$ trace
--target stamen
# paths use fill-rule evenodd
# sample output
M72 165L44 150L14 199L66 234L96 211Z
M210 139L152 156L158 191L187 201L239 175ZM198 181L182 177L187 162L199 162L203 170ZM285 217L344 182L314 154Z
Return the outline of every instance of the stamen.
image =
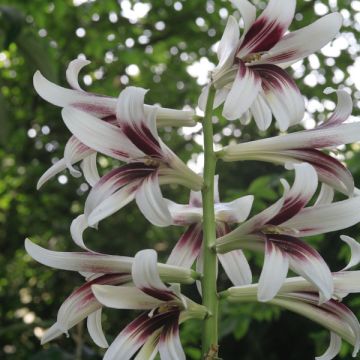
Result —
M278 235L283 234L287 234L287 235L291 234L295 236L299 234L299 230L285 227L272 225L267 225L262 228L262 233L267 234L274 234Z
M252 63L252 62L261 60L261 57L267 52L258 52L260 53L256 53L250 54L241 59L243 62L248 63Z

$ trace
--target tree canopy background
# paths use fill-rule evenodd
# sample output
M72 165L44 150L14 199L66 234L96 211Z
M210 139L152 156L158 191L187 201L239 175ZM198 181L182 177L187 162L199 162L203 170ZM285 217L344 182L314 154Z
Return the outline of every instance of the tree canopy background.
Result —
M68 339L64 336L44 346L38 341L44 330L54 322L61 303L82 281L81 275L53 270L35 262L24 252L23 241L28 236L42 246L56 250L77 251L70 237L69 228L72 219L81 213L89 188L82 178L78 179L65 172L49 182L40 191L36 191L36 182L43 172L62 155L69 133L61 119L60 109L45 102L35 92L32 85L32 75L38 69L49 79L64 86L66 65L75 57L84 56L93 62L81 73L80 84L88 91L115 96L128 84L151 89L146 98L147 103L157 103L167 107L181 108L185 106L196 107L198 95L216 58L213 46L221 37L227 18L234 10L228 1L214 0L91 1L81 0L13 0L0 2L0 267L0 357L4 359L100 359L102 352L92 342L82 324L72 329ZM354 119L359 113L360 85L359 35L360 25L360 1L350 0L307 1L298 0L296 16L290 30L303 27L330 11L340 11L344 18L343 33L321 51L289 69L307 100L307 114L301 126L312 127L334 109L336 98L322 93L326 87L346 87L352 94L354 102ZM329 333L308 320L265 304L233 305L222 304L220 355L225 359L282 359L297 360L310 359L325 350ZM173 227L165 229L156 228L143 219L136 206L130 205L100 224L100 230L87 230L86 237L89 246L103 252L132 256L142 248L155 248L163 261L183 230ZM282 168L255 162L219 164L221 198L224 202L246 194L256 195L253 214L275 201L280 193L279 178L284 177L291 179L293 175ZM162 131L162 137L179 156L196 169L201 165L201 128L180 130L167 128ZM220 146L233 140L242 141L265 136L251 124L245 127L238 122L227 122L217 113L214 139ZM342 268L350 252L341 243L337 232L323 237L314 237L310 240L319 250L334 271ZM189 359L200 359L200 322L189 322L183 325L182 338ZM127 312L106 310L102 320L110 342L134 314ZM346 160L354 176L356 184L360 185L360 167L359 144L339 149L337 156ZM165 188L165 195L183 204L187 201L188 192L176 187ZM116 163L100 155L99 164L102 174L112 168ZM262 259L260 255L248 254L255 274L259 274ZM347 302L360 317L360 297L352 296ZM344 343L341 353L342 358L351 359L351 347ZM358 226L345 232L359 239ZM263 8L267 2L254 0L258 8ZM187 292L197 297L195 288L186 288ZM267 135L278 132L273 124ZM229 285L220 273L223 286Z

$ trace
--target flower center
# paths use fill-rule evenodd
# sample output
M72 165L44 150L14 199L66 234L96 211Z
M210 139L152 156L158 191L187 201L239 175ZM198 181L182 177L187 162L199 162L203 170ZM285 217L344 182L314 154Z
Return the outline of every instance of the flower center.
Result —
M243 58L241 60L246 63L251 63L255 61L259 61L261 58L266 52L258 52L260 53L255 53L249 54Z
M277 235L285 234L288 235L292 235L296 236L299 232L298 230L290 228L274 225L268 224L263 227L261 231L262 231L263 234L267 234L272 235L270 234Z

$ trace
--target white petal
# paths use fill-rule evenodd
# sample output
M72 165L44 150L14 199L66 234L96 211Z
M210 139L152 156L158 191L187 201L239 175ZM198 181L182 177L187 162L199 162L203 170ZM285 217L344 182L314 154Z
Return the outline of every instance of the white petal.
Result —
M360 262L360 245L355 239L345 235L341 235L340 238L350 247L351 253L351 258L348 264L342 271L348 270L349 269L359 264Z
M126 161L130 158L140 158L144 156L144 153L135 147L127 138L121 129L94 116L79 110L72 108L64 108L62 111L62 115L64 122L69 129L79 140L90 148L97 151L120 160Z
M159 343L159 351L161 360L186 360L185 354L180 341L178 323L171 323L167 326L165 326L160 336Z
M132 267L133 259L129 257L104 255L90 252L61 252L48 250L37 245L27 238L25 241L25 248L29 255L38 262L47 266L59 269L80 272L103 273L119 273L130 272Z
M117 211L134 199L136 191L139 185L144 178L152 174L155 169L139 163L130 163L115 169L104 175L92 189L89 194L86 200L84 212L88 219L88 223L92 225Z
M206 85L206 86L202 88L198 101L198 107L201 109L199 110L205 111L206 107L207 100L209 92L210 86L211 85Z
M271 303L285 308L308 318L318 323L331 331L336 333L350 343L355 345L354 353L356 354L359 346L359 336L360 328L359 323L355 315L344 305L333 300L328 301L320 306L317 306L318 302L318 297L308 293L291 293L289 299L282 297L273 299Z
M102 327L101 320L101 316L102 310L100 307L100 309L93 313L88 316L87 321L87 328L90 335L92 339L96 345L102 348L108 348L108 343L105 337Z
M98 154L94 153L83 160L81 164L81 168L83 172L84 176L86 180L89 184L91 186L95 186L96 183L100 180L100 176L98 172L97 165L97 155Z
M215 214L216 220L221 221L227 223L240 223L246 220L250 213L252 206L254 198L251 194L250 196L245 196L228 203L219 203L215 204Z
M324 92L325 94L329 94L333 92L336 92L338 100L337 105L333 113L326 122L317 127L317 129L322 129L328 127L336 126L341 124L348 119L352 112L353 108L353 104L351 96L347 92L343 90L337 90L337 91L327 88Z
M260 16L252 25L244 38L237 55L240 59L249 54L254 53L267 51L273 47L279 41L290 25L295 12L296 0L289 0L285 2L282 0L270 0L266 8Z
M63 333L63 332L59 327L57 323L54 323L52 326L45 331L41 339L41 345L43 345L64 334Z
M265 302L271 300L277 293L281 287L286 278L288 271L289 265L289 261L288 256L270 241L266 241L265 257L263 266L261 274L259 279L258 296L257 294L258 301Z
M229 252L225 254L217 254L218 258L224 270L231 281L235 286L239 286L251 284L252 280L252 273L250 267L244 254L241 250L235 250Z
M111 275L104 275L97 278L96 279L86 283L76 290L64 301L59 310L57 316L57 324L62 331L67 334L68 330L77 324L88 316L101 308L101 304L96 299L91 290L91 286L95 284L113 284L120 285L125 283L131 281L130 275L123 275L113 274Z
M274 65L267 64L265 65L261 65L251 66L251 68L258 73L258 75L262 80L262 86L266 100L278 124L281 131L285 131L290 126L300 122L303 118L305 110L304 100L295 82L286 72L286 71Z
M152 176L149 176L143 180L136 192L136 202L140 210L147 219L154 225L163 227L168 226L172 224L172 218L169 210L161 192L157 173Z
M230 120L234 120L240 118L240 116L250 108L257 96L261 88L261 80L259 76L247 66L246 66L240 61L239 66L234 82L225 102L223 110L223 115L226 119Z
M154 360L158 352L158 343L160 334L160 330L152 334L145 343L137 354L134 360Z
M240 13L243 19L244 23L244 27L243 36L245 35L251 26L254 22L256 18L256 7L246 0L230 0L230 1L237 9Z
M191 268L195 260L198 256L200 252L203 236L202 227L202 223L190 225L190 226L180 238L175 246L171 252L166 263L170 265L179 266L187 268Z
M330 204L333 202L334 196L334 192L333 188L324 183L323 183L321 187L321 190L317 199L314 205L315 206L325 205Z
M286 63L290 64L302 59L319 50L334 38L337 33L338 33L342 23L342 16L338 13L331 13L321 18L310 25L290 33L286 35L270 50L266 54L262 56L261 63L271 63L275 64Z
M360 221L360 213L358 210L360 206L360 197L355 197L349 199L327 205L316 206L307 208L304 209L293 218L282 224L283 227L288 228L299 230L299 237L304 236L309 236L340 230L354 225Z
M143 250L138 252L135 256L133 265L132 269L132 273L133 281L136 287L137 287L146 293L150 292L151 296L155 297L158 299L165 301L173 300L176 296L173 292L169 290L160 278L157 265L157 253L153 250Z
M314 168L310 165L306 163L299 164L295 164L291 165L295 168L295 179L293 185L287 193L285 199L284 204L280 212L273 218L269 222L270 224L275 225L279 225L296 215L300 211L304 208L306 204L310 201L316 191L318 183L317 173Z
M301 131L289 134L243 143L239 145L232 145L227 148L226 152L230 151L240 153L245 157L256 152L270 152L282 150L297 149L318 149L328 147L336 147L340 145L355 142L360 139L360 123L351 123L349 124L343 124L336 127L331 127L323 129L317 129Z
M258 127L261 131L264 131L268 129L271 124L272 118L272 112L260 91L258 96L255 100L250 109L256 123Z
M92 251L84 244L83 236L83 232L89 227L87 219L84 214L81 214L73 220L71 224L70 229L71 236L76 245L88 251Z
M90 227L96 227L98 223L105 218L110 216L121 209L128 204L135 198L135 194L134 187L136 188L136 184L130 184L125 186L114 193L103 201L90 212L87 220Z
M91 63L90 61L82 59L75 59L69 63L68 67L66 71L66 75L67 81L72 88L76 90L82 90L78 82L78 78L79 74L82 69L82 68Z
M287 254L290 262L290 268L296 273L300 275L315 285L316 289L318 289L320 293L320 302L324 302L329 300L332 297L334 289L332 275L326 263L317 251L301 240L291 236L277 235L268 235L271 242L285 253Z
M144 109L144 98L147 91L146 89L131 86L126 88L120 93L117 104L117 111L116 115L118 120L121 124L127 124L131 126L135 124L141 124L144 120L145 116Z
M328 348L325 352L325 353L320 356L316 357L315 360L332 360L340 351L342 343L342 340L340 336L333 332L330 332L330 343Z
M146 115L144 112L144 97L147 91L145 89L134 87L128 87L120 93L118 101L116 114L117 120L125 134L132 143L145 154L153 157L162 158L163 153L156 127L156 119L157 109L155 108Z
M37 186L37 190L38 190L50 179L55 176L59 173L66 169L66 167L67 167L64 159L60 159L53 165L42 175L38 181Z
M201 191L191 191L190 194L189 205L193 207L203 208L202 207L202 195Z
M92 286L92 290L97 300L102 304L107 307L118 309L148 310L155 308L161 304L161 301L144 293L139 289L135 287L117 286L97 285Z
M195 206L191 205L195 201L191 200L189 205L178 204L168 199L164 199L170 212L174 224L181 225L190 225L196 223L202 222L202 207Z
M41 97L47 101L57 106L64 107L71 106L101 117L111 115L115 113L116 103L116 99L108 97L90 94L83 91L66 89L49 81L38 71L34 75L33 80L34 88Z
M231 67L234 61L235 52L236 52L238 45L240 34L238 23L234 17L230 15L228 18L227 24L225 28L224 32L219 44L217 52L219 63L217 67Z
M231 90L223 86L223 88L216 90L214 102L214 104L213 108L215 109L217 108L225 102L228 95L230 91Z
M64 151L64 158L66 165L70 172L72 176L77 177L81 177L81 172L73 167L73 164L79 161L79 159L83 159L90 155L94 153L94 151L82 143L73 135L66 144Z
M134 320L126 327L123 330L115 339L106 352L103 359L106 360L130 360L132 357L147 340L151 334L148 329L149 325L148 324L152 319L149 318L147 313L141 315Z

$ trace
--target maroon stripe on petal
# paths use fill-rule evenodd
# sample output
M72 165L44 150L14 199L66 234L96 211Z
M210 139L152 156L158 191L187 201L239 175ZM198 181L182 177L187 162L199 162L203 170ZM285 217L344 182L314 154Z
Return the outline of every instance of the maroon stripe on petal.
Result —
M149 287L142 287L139 289L148 295L153 297L162 301L169 301L173 300L177 298L175 294L171 291L163 290L158 289Z
M248 31L241 45L240 50L246 47L250 48L252 53L262 52L271 49L281 38L286 30L286 29L277 22L275 20L271 21L264 17L259 17L253 24Z
M311 257L318 259L322 259L318 252L310 246L298 238L286 235L274 234L267 235L267 240L274 244L284 252L293 257L299 260L306 260Z
M333 186L337 184L337 188L343 189L345 186L348 193L352 193L354 188L354 180L350 171L338 160L318 150L314 149L296 149L292 150L287 150L286 153L295 158L299 160L307 162L314 166L314 167L318 173L320 180L328 183Z
M201 228L199 228L199 224L191 224L187 229L180 238L176 246L177 246L179 250L184 248L185 247L190 247L191 249L191 253L198 253L201 247L203 235Z
M94 103L72 103L71 106L75 108L83 111L89 113L101 114L104 116L109 116L114 114L114 109L111 108L105 105L102 105Z
M100 276L91 281L87 282L77 289L71 293L69 297L65 300L60 309L59 314L66 309L66 313L64 316L68 317L67 323L71 324L73 318L78 316L79 313L82 313L81 319L87 318L87 316L98 309L102 306L97 300L94 295L91 289L91 286L96 284L99 285L121 285L127 283L131 281L131 277L130 273L119 273L117 274L108 274Z
M295 82L289 75L286 71L275 65L269 64L265 64L261 65L257 65L251 66L251 69L258 73L262 80L262 86L264 91L269 93L272 89L276 89L282 91L287 87L291 87L297 91L299 91L297 86Z
M156 313L151 316L149 312L143 313L135 319L129 324L124 328L123 333L126 334L132 333L133 336L138 336L140 340L144 341L155 331L163 326L168 324L174 321L178 321L179 314L179 310L170 311L161 313Z
M278 214L268 222L268 224L275 225L279 225L290 219L303 209L306 204L307 204L308 200L309 199L302 197L300 193L299 196L292 198L288 198L286 199L282 208Z
M109 180L113 180L115 184L119 187L128 183L136 179L144 178L152 174L157 169L146 165L142 163L131 163L122 166L111 171L102 177L99 181L95 186L101 185L109 181Z
M147 155L152 157L161 158L163 157L162 150L160 145L158 141L153 135L147 126L143 122L139 128L135 123L131 126L127 123L119 121L122 125L122 129L127 136L135 146L136 146L141 150Z

